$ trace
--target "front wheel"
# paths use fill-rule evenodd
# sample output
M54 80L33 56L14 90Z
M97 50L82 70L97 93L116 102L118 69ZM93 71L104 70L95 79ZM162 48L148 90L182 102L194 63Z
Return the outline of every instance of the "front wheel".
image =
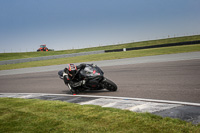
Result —
M110 80L106 78L105 77L104 81L102 81L103 88L108 90L111 91L117 91L117 85L113 82Z

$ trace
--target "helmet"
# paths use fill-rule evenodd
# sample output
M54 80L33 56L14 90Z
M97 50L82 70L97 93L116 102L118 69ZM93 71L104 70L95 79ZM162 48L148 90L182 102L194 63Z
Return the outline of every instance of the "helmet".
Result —
M74 77L76 75L77 69L76 65L74 64L68 64L67 67L67 72L69 76Z

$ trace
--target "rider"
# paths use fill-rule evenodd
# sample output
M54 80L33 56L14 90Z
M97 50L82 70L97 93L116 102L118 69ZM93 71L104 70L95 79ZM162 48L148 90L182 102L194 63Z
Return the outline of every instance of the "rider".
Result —
M65 84L68 85L68 83L71 87L71 92L74 93L72 94L77 93L78 89L77 87L78 87L85 84L86 80L84 78L84 80L79 77L79 74L80 70L85 68L86 64L81 64L77 66L74 64L68 64L66 68L64 69L63 74L63 79Z

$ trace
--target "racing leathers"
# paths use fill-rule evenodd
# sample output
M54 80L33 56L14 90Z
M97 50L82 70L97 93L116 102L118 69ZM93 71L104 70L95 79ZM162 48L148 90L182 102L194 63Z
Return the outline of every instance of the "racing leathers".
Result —
M79 75L80 70L85 68L86 64L81 64L77 66L76 65L77 70L76 74L74 76L70 76L67 72L68 71L66 67L63 71L63 79L65 84L68 85L68 84L73 88L71 88L72 90L70 91L75 91L75 92L77 91L77 87L78 87L85 84L86 80L85 79L81 79L80 74Z

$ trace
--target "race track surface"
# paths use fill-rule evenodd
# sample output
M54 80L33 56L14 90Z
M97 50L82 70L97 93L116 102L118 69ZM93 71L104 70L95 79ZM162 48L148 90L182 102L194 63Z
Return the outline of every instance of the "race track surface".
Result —
M171 61L151 63L146 63L123 65L109 66L101 67L106 75L104 76L115 82L118 86L118 92L109 92L105 90L101 91L90 91L80 94L83 95L90 95L113 96L140 98L166 100L187 102L200 103L200 59L191 59L193 60ZM22 74L8 75L0 76L0 93L41 93L68 94L70 93L68 88L67 88L62 80L58 78L57 71L49 71L51 72L46 72L32 73Z

